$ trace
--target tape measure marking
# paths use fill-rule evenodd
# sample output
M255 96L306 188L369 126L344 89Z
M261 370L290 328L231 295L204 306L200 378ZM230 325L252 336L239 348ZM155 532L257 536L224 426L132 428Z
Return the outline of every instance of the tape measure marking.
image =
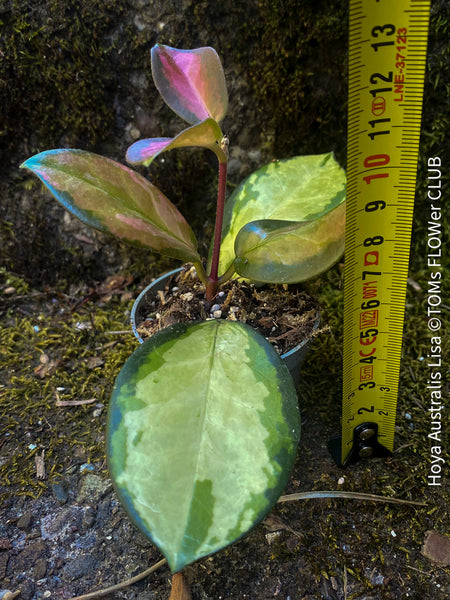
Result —
M362 456L370 455L370 451L393 451L393 446L410 242L414 201L430 2L425 0L350 0L349 107L347 174L348 182L344 298L344 369L341 456L341 463L346 463L356 444Z

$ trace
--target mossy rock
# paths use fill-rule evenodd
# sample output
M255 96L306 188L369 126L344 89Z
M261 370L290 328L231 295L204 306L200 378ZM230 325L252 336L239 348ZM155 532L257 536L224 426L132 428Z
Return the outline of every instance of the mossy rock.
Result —
M265 0L227 4L189 0L129 1L73 0L69 2L12 0L0 3L1 36L0 43L0 155L6 169L0 181L0 236L3 242L0 264L40 283L53 282L65 274L72 279L100 279L122 266L133 265L137 272L147 273L146 256L120 245L106 236L95 237L79 223L69 219L27 174L18 172L18 165L32 154L54 147L80 147L123 161L126 148L138 131L142 136L174 135L184 125L161 101L151 81L149 49L157 42L179 47L214 46L223 60L230 96L230 108L222 126L231 139L231 147L247 157L249 152L257 158L242 167L253 170L275 158L332 151L344 167L346 154L347 71L347 4L337 0ZM204 151L175 151L155 162L150 171L152 180L174 201L192 225L203 248L209 243L212 230L216 177L214 158ZM443 0L436 0L432 6L422 145L423 156L437 155L443 150L450 112L449 41L449 5ZM417 243L423 245L424 203L418 203L416 209L419 238ZM425 160L419 163L422 183L425 179ZM248 172L232 177L233 186Z

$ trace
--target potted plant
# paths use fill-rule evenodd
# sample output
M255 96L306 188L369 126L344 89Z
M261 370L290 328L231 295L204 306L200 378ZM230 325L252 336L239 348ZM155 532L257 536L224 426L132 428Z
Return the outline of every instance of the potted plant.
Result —
M107 441L108 466L120 499L136 524L163 551L173 572L226 546L242 536L268 513L288 481L301 431L296 388L286 366L267 340L244 323L214 318L189 323L177 323L156 333L135 350L117 377L109 407ZM228 144L219 124L227 109L227 91L221 62L212 47L185 51L159 45L152 48L152 71L155 83L166 104L191 125L175 137L137 141L127 151L127 161L148 166L160 153L180 147L199 146L213 150L219 161L219 178L215 227L210 255L205 262L199 254L194 233L182 215L157 187L132 169L104 157L80 150L64 149L46 151L28 159L22 166L33 171L68 210L94 228L111 233L122 240L192 264L205 289L205 302L212 303L224 285L233 278L283 284L304 281L328 269L343 253L345 206L345 175L331 154L298 157L269 164L248 177L225 203Z

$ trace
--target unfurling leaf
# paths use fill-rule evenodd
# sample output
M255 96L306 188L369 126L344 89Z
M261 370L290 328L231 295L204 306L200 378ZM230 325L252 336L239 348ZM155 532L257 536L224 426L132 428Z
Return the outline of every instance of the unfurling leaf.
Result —
M126 160L131 164L143 164L147 166L161 153L175 148L186 147L205 147L217 152L219 149L217 143L222 137L222 132L219 125L214 119L209 118L204 121L184 130L174 138L156 138L139 140L130 146L127 151Z
M107 453L111 475L121 502L139 527L164 553L173 572L203 556L213 553L241 537L267 514L287 482L295 457L300 430L298 403L295 387L287 368L271 345L251 328L239 322L210 320L201 323L179 324L159 332L139 347L129 359L118 376L109 407L107 441Z
M228 104L228 95L222 66L219 58L215 50L209 47L204 47L192 50L182 50L158 44L151 49L151 57L152 73L155 84L160 94L168 106L188 123L193 124L203 121L209 117L219 122L225 115Z
M185 261L197 262L199 258L195 236L184 218L178 210L164 195L161 191L136 172L114 161L92 153L79 150L60 149L49 151L33 156L20 166L30 170L39 177L60 203L82 221L92 227L112 234L124 241L137 246L146 247L165 255Z
M252 222L243 227L236 238L235 247L236 258L234 264L237 273L246 278L269 283L291 283L300 282L316 276L328 269L342 256L344 249L345 211L345 202L328 213L315 220L298 223L294 222L271 220Z
M345 200L346 188L346 174L336 161L332 153L319 155L301 156L268 164L252 174L238 186L226 203L220 259L220 272L223 273L231 264L235 257L234 247L236 238L242 228L253 221L270 220L296 222L312 221L331 211Z

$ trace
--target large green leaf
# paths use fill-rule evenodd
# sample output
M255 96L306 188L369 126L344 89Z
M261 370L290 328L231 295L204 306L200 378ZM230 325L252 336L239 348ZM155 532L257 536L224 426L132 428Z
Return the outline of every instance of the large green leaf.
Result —
M344 249L345 215L345 202L314 221L296 222L269 220L254 221L248 224L238 233L235 244L235 268L237 273L246 278L268 283L292 283L307 280L327 270L342 256Z
M38 176L61 204L81 220L92 227L112 234L124 241L134 245L147 247L162 254L183 260L195 262L199 261L196 239L191 229L179 211L164 195L161 191L136 172L116 162L96 154L79 150L59 149L44 152L32 157L20 166L29 169Z
M333 153L318 155L300 156L272 163L263 167L252 174L237 187L226 203L220 259L220 273L224 272L231 264L235 258L234 246L237 235L244 226L253 221L266 220L280 220L292 222L311 221L329 212L345 200L346 188L346 179L344 171L335 160Z
M174 572L201 557L214 552L238 539L267 514L287 482L295 456L300 432L299 412L296 391L290 374L278 355L267 341L248 326L235 322L210 320L201 323L179 324L160 332L140 346L127 362L118 376L110 404L108 417L107 452L110 472L121 501L139 528L162 550Z

